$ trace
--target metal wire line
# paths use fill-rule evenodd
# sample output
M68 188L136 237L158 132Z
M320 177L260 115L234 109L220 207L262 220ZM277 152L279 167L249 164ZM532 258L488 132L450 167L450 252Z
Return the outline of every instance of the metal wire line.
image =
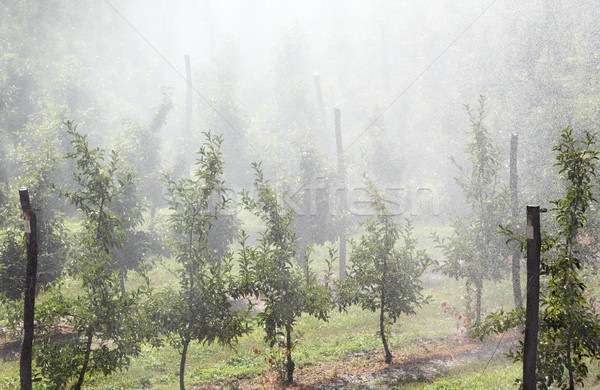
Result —
M345 153L349 149L369 130L415 83L421 79L423 75L427 72L437 63L440 58L444 56L449 49L484 15L494 4L498 0L492 0L477 17L461 31L432 61L403 89L399 93L368 125L344 150Z
M243 140L258 154L258 151L248 140L241 131L236 128L208 99L201 94L171 62L135 27L109 0L105 0L105 3L109 5L120 18L144 41L177 75L182 78L185 82L222 120L233 130L239 135L239 137Z
M232 123L205 97L198 91L176 67L129 21L109 0L104 0L113 10L141 39L199 96L218 116L248 144L254 151L258 153L256 149ZM387 105L369 124L358 137L353 140L344 150L344 152L351 148L387 111L418 81L422 78L423 75L433 67L437 62L494 4L498 0L493 0L458 36L449 43L443 51L439 54ZM483 370L484 373L487 368L504 337L504 333Z
M463 35L495 4L497 0L492 0L476 18L464 29L400 92L367 126L344 150L344 153L353 146L405 93L430 70ZM104 0L122 20L178 75L182 78L185 82L215 113L251 147L254 151L258 153L256 149L234 125L205 97L190 83L187 79L158 49L128 20L109 0ZM482 371L485 372L503 339L506 332L503 332L499 341Z

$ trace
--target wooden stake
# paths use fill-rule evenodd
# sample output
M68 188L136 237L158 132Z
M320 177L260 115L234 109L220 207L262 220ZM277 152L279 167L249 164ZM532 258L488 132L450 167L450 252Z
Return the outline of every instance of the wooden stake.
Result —
M321 88L320 78L319 74L313 74L313 78L316 96L317 103L319 111L319 132L316 136L315 139L321 147L325 148L329 154L329 149L325 142L326 140L324 136L325 131L327 128L327 123L324 104L324 101Z
M209 47L209 53L211 58L215 58L215 24L213 14L212 5L210 0L206 0L206 18L208 27Z
M512 220L514 225L516 226L518 219L518 212L519 208L518 201L518 184L517 161L518 137L517 133L511 133L510 156L510 188L512 208ZM520 264L521 254L517 244L514 243L512 258L512 274L513 294L516 308L520 308L523 306L520 279Z
M193 159L192 153L190 149L191 145L191 132L192 110L192 98L193 92L192 81L191 66L190 59L189 55L185 55L184 58L185 59L186 75L187 90L186 97L186 123L185 121L184 150L185 155L184 158L185 163L184 166L184 175L188 176Z
M541 245L540 220L540 206L527 206L527 224L526 228L527 248L527 292L525 333L523 359L523 390L536 390L536 366L539 320L540 255Z
M345 178L346 174L345 169L342 141L341 126L341 114L339 109L334 108L337 157L338 182L342 186L339 192L339 199L338 216L340 223L338 227L339 234L339 279L342 280L345 278L346 270L346 236L345 231L346 227L347 207L347 198Z
M34 333L35 297L37 273L37 220L30 203L28 188L21 187L19 190L20 201L23 213L25 226L25 235L27 246L27 262L24 295L23 340L21 345L20 366L20 385L22 390L32 390L32 349Z

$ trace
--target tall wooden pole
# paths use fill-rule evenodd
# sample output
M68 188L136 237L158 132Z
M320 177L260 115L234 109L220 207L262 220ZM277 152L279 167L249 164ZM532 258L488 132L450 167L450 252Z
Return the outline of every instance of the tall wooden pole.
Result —
M26 276L24 290L24 311L23 340L21 345L20 366L20 385L22 390L32 390L32 349L34 334L35 296L37 273L37 251L38 247L37 236L37 220L30 203L28 188L21 187L19 190L20 201L24 217L25 231L25 236L27 248L27 259Z
M381 45L382 49L383 77L384 87L388 88L389 84L389 54L388 41L386 38L386 34L385 23L382 19L379 24L379 28Z
M516 226L518 221L518 212L519 208L518 201L518 184L517 161L518 139L518 133L511 133L510 156L510 188L512 208L512 220L514 225ZM514 243L512 258L512 274L513 294L516 308L520 308L523 306L520 279L520 264L521 254L517 244Z
M326 151L329 155L329 149L326 144L326 137L324 136L325 130L327 127L327 123L325 110L324 101L321 88L320 78L319 74L313 74L313 79L316 96L317 103L319 112L319 126L318 131L320 132L316 135L315 139Z
M536 390L536 363L538 344L539 312L540 263L541 238L540 227L540 206L527 206L527 225L526 229L527 247L527 290L525 334L523 360L523 390Z
M192 79L190 58L189 55L185 55L186 79L187 86L186 99L186 123L185 121L184 150L185 155L184 158L185 163L184 166L184 175L188 175L193 160L190 141L191 139L192 106L192 98L193 92Z
M215 58L215 23L213 15L213 10L211 0L206 0L206 18L208 27L209 47L209 53L211 58Z
M339 279L344 280L346 273L346 236L347 202L347 198L345 178L346 174L345 169L342 140L341 119L340 109L334 108L337 157L338 182L342 187L338 189L339 193L339 200L338 217L340 221L340 226L338 226L339 248Z

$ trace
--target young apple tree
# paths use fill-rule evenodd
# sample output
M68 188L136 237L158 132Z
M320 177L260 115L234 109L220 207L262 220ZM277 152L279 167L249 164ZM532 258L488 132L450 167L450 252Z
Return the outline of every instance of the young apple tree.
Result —
M143 330L136 319L139 307L139 291L121 294L118 272L111 266L111 249L122 245L122 220L112 209L114 204L135 181L135 176L124 169L117 153L112 152L108 158L104 149L90 147L86 136L80 134L75 124L69 120L66 124L73 149L67 156L75 162L74 187L63 191L63 195L81 214L81 232L78 238L80 243L73 260L72 269L73 274L80 284L80 294L73 299L63 297L58 289L40 308L39 322L44 323L36 349L36 360L43 377L58 388L74 380L72 388L81 390L86 374L99 373L108 375L127 366L131 357L139 352L143 336ZM66 321L78 336L61 345L51 340L53 326L56 321Z
M227 217L225 213L229 202L222 177L224 163L220 148L222 142L220 137L206 133L206 141L197 154L193 177L176 180L167 175L164 180L167 188L167 198L170 210L169 223L173 236L170 245L172 253L181 267L178 272L179 280L178 289L165 291L160 306L159 318L171 343L181 349L181 354L179 375L180 389L184 390L184 378L186 359L189 345L191 341L210 344L215 341L228 346L250 330L245 311L232 309L232 299L237 297L235 290L236 284L233 278L231 256L221 257L210 244L209 235L217 220ZM232 241L233 236L224 236L219 238L227 244Z
M446 259L439 268L445 275L466 281L469 299L467 310L471 311L471 288L475 289L475 312L476 322L481 320L482 294L485 281L496 281L509 271L504 260L508 255L508 249L501 235L497 234L501 224L506 224L510 215L508 211L509 200L507 190L501 185L500 176L501 163L499 150L495 145L484 123L485 115L485 99L482 95L479 100L479 106L475 111L466 105L470 120L470 129L466 132L468 140L466 151L470 166L462 167L453 159L460 172L456 180L465 197L467 211L461 215L457 214L452 222L453 231L450 237L443 239L435 235L434 236Z
M360 304L363 309L374 312L379 311L379 331L385 351L385 362L391 365L393 357L389 347L387 337L390 325L396 322L401 314L415 314L415 308L428 300L422 294L420 278L427 266L431 264L431 260L424 250L417 250L417 241L412 236L413 227L408 219L404 225L399 225L387 208L383 197L372 182L367 181L367 188L371 207L375 214L372 218L366 221L364 231L357 241L351 242L352 248L350 259L351 265L346 278L337 283L340 308L344 309L351 304Z
M591 207L596 201L593 196L596 165L599 153L595 148L594 135L586 131L582 140L575 137L571 128L567 127L561 132L559 140L554 149L559 170L564 188L564 195L558 200L552 202L556 229L551 232L544 232L542 239L541 280L538 346L536 370L537 388L541 389L558 388L571 390L582 385L588 373L588 365L594 360L600 359L600 321L593 300L586 296L585 268L597 257L596 253L590 253L582 239L586 234L588 218L595 210ZM492 332L499 333L521 324L523 319L523 309L516 309L508 313L501 312L489 314L481 324L475 328L475 335L481 338ZM519 347L508 354L516 360L523 360L524 344L520 343ZM511 239L525 241L523 237L515 237Z
M264 305L264 310L257 315L259 325L266 331L265 340L272 346L277 345L285 349L286 361L285 378L279 378L284 383L292 383L295 366L292 356L294 344L292 333L297 320L304 313L326 321L333 302L331 289L328 280L330 273L326 275L327 283L320 284L316 275L310 268L310 260L301 266L294 260L297 248L297 239L291 228L294 221L293 211L282 206L269 182L264 178L260 164L254 163L256 199L247 193L243 193L243 202L246 208L260 218L266 227L261 233L256 247L247 246L245 235L242 239L240 253L240 266L241 288L245 294L256 296Z

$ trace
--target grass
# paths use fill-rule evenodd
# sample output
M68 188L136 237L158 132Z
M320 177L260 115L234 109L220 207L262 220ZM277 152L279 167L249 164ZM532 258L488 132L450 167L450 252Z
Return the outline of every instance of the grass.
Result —
M333 312L329 322L322 322L310 317L302 317L296 327L297 334L301 336L294 354L298 369L306 368L317 362L328 363L346 360L357 354L381 349L380 340L377 335L378 317L376 313L366 312L357 307L353 307L344 313ZM436 347L451 348L463 331L458 321L441 310L440 305L442 301L456 302L456 306L460 305L462 294L460 283L447 279L427 288L426 293L432 296L431 302L421 308L415 316L403 316L391 330L391 343L395 357L404 357L421 353L428 342L434 342ZM191 344L186 372L186 382L190 387L196 384L233 381L237 378L252 378L269 368L264 355L257 356L252 353L252 349L269 350L262 340L263 334L259 329L244 337L234 349L223 348L217 345ZM107 378L98 377L89 379L86 384L88 389L131 388L176 389L179 354L175 349L168 346L157 349L146 346L138 357L133 360L130 369ZM511 298L509 285L504 281L487 292L486 297L498 296L506 301ZM450 384L459 383L457 378L465 376L465 380L470 380L470 369L450 373ZM12 366L4 376L10 377L16 375L17 364L13 362L0 367ZM479 371L473 366L472 374Z
M496 359L493 363L486 367L484 362L474 362L467 365L450 369L443 377L435 379L430 383L409 383L403 384L401 380L396 384L390 384L389 388L393 389L414 390L418 389L427 390L504 390L516 388L515 382L515 378L519 376L521 367L517 364L510 363L503 359Z
M376 313L364 311L357 307L352 307L346 313L333 312L329 322L322 322L310 317L302 317L296 327L297 334L301 336L294 354L298 369L308 368L316 362L323 363L342 361L361 353L381 349L380 341L376 333L378 326L378 317ZM444 313L439 306L442 301L456 302L456 306L460 305L462 294L460 283L447 279L442 280L427 288L426 293L432 296L431 302L422 307L415 316L405 316L400 318L391 330L391 343L395 357L403 357L421 353L426 342L434 342L437 347L451 347L463 330L457 320ZM190 387L195 384L232 381L238 378L252 378L269 368L264 355L258 356L252 353L252 349L269 350L262 340L263 334L259 329L242 338L234 350L215 345L191 344L188 361L186 381ZM140 355L133 360L130 369L107 378L98 377L89 379L86 384L88 389L130 388L172 389L176 387L179 353L168 345L159 349L145 346ZM5 378L1 388L11 388L10 382L18 373L17 361L0 364L0 377ZM498 296L508 302L511 297L508 282L503 282L488 290L485 297ZM451 373L455 376L461 373Z
M334 364L352 359L358 355L381 349L381 342L377 334L378 326L378 315L353 306L346 313L332 312L328 322L323 322L311 317L301 317L295 328L295 334L300 337L297 346L293 353L297 368L309 370L315 363ZM392 351L397 359L422 354L424 348L452 348L465 333L461 322L442 311L441 304L447 302L458 309L465 310L464 287L461 283L435 273L429 273L423 279L425 294L430 296L430 302L417 309L416 316L402 316L391 329L390 340ZM225 348L218 345L207 345L191 344L186 369L186 383L189 387L211 383L224 383L242 378L256 378L260 373L270 368L264 353L270 349L264 343L262 330L258 329L241 338L235 348ZM163 389L175 389L178 383L179 351L167 345L161 348L144 346L139 356L133 359L128 370L106 377L99 376L86 379L86 389L130 389L134 388ZM473 365L452 369L433 381L422 381L401 380L390 385L398 388L415 389L419 388L432 389L475 389L471 383L483 383L485 389L506 388L518 374L518 367L502 361L494 362L482 378L480 366ZM512 288L506 280L496 284L490 283L484 287L483 303L490 311L500 306L512 307ZM174 283L177 265L172 259L162 259L150 273L154 286L158 287ZM18 362L13 360L0 364L0 389L17 388ZM442 236L448 229L416 224L415 236L419 237L422 247L432 247L431 232L437 229ZM314 267L322 272L326 267L327 248L321 245L313 251ZM132 274L128 282L131 286L140 283L141 279ZM254 219L249 230L255 232L261 229ZM264 352L258 356L252 352L256 347ZM76 283L66 283L69 288L76 288Z
M311 318L302 318L297 325L297 333L303 335L294 354L297 366L301 368L313 362L328 362L342 359L354 353L376 349L380 347L379 340L372 335L378 320L375 316L353 307L348 313L335 313L329 323L323 323ZM264 353L257 356L252 351L256 348L262 351L269 351L263 340L263 334L259 329L242 338L234 349L224 348L217 345L207 345L191 344L186 370L186 382L190 387L195 384L230 381L239 378L250 378L270 369ZM142 382L152 389L173 389L178 381L179 354L175 349L168 346L158 349L146 346L139 357L134 359L128 371L116 374L108 378L97 378L88 382L88 389L104 389L109 385L125 386L123 388L139 388ZM351 332L347 333L339 331L346 327L351 328Z

